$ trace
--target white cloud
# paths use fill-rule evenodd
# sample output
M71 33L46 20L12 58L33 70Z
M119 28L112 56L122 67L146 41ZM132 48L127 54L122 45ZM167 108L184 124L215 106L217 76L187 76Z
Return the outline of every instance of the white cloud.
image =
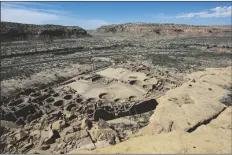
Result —
M232 8L230 5L229 7L227 6L221 7L223 6L218 6L220 7L213 8L208 11L205 11L193 13L186 13L177 15L176 18L191 18L195 17L206 18L216 18L227 17L231 17L232 15Z
M60 17L54 14L41 12L34 10L30 10L18 8L6 8L2 7L1 10L1 19L2 21L15 22L21 23L34 24L41 24L51 21L49 22L60 19L58 18Z
M14 22L30 24L56 24L70 26L79 26L85 29L94 29L100 27L100 26L109 24L109 23L103 20L97 19L81 19L76 17L78 16L73 16L72 13L60 10L50 9L44 9L32 8L25 5L25 3L2 3L1 10L1 20L3 21Z
M85 29L94 29L98 28L103 25L107 25L111 24L109 23L104 20L97 19L91 20L91 19L89 20L77 19L73 17L64 17L60 19L58 19L60 20L55 23L57 24L67 26L79 26Z

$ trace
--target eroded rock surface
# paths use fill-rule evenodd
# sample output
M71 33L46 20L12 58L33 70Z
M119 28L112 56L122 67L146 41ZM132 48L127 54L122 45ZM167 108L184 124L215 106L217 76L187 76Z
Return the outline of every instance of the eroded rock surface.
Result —
M208 69L204 71L193 73L186 77L188 81L178 88L168 91L167 94L158 100L158 105L153 115L152 115L148 126L140 130L140 133L133 134L133 138L113 146L92 151L83 151L78 153L115 153L124 154L137 153L141 154L148 153L207 153L214 153L221 154L226 153L231 153L231 148L232 144L231 140L232 136L231 130L232 114L232 107L222 104L219 99L231 92L226 88L231 86L231 67L226 68ZM73 153L77 153L74 149ZM175 100L173 98L175 94ZM171 98L173 100L167 100ZM200 107L202 107L202 112Z
M48 38L56 39L72 38L76 38L90 36L85 30L77 26L73 26L73 27L70 26L68 27L56 25L41 25L25 24L17 23L5 22L1 22L1 32L0 30L1 37L1 41L6 41L25 40L30 40L31 38L42 39L50 39Z
M169 132L173 130L178 130L191 132L195 130L199 125L207 123L212 119L216 117L225 109L226 105L222 104L221 99L231 93L225 86L231 86L231 67L224 69L208 69L205 71L198 72L190 74L187 78L188 81L181 86L175 89L168 91L165 96L158 99L159 104L150 120L150 126L154 126L154 133Z
M1 43L1 75L2 79L0 111L1 123L0 131L1 139L0 143L1 153L41 153L48 154L79 153L85 151L91 151L112 148L109 152L150 153L189 153L220 153L229 152L230 125L228 108L231 104L231 96L230 69L203 69L211 67L223 67L231 65L231 38L230 33L222 34L227 31L226 27L203 27L180 25L132 25L128 24L122 32L112 34L92 31L88 31L93 37L80 38L71 32L70 36L57 33L54 40L49 37L43 41L33 37L26 41L22 38L18 41ZM29 25L24 32L30 34L34 26ZM139 35L132 35L123 32L132 32ZM183 77L192 72L184 81ZM24 28L21 24L15 28ZM224 147L215 147L222 143ZM53 30L54 26L47 26ZM210 33L210 28L214 29ZM204 35L194 35L200 33Z
M188 34L195 35L199 34L203 35L216 34L224 34L228 32L231 32L230 27L231 26L218 27L214 26L198 26L179 24L167 24L139 23L128 23L126 24L118 24L103 26L102 26L96 30L99 32L108 33L124 33L143 34L147 34L166 35L175 35Z
M115 74L120 73L122 69L124 72L123 76L119 78L115 77L109 77L111 68L94 73L86 73L75 77L57 85L43 89L35 88L29 88L17 93L13 98L6 98L1 105L2 126L1 133L3 137L2 141L6 144L3 148L3 153L58 153L68 153L74 149L83 150L91 150L117 144L128 139L141 128L148 125L149 119L157 105L156 97L164 93L169 89L177 87L181 83L176 79L176 75L160 71L152 70L149 66L143 65L138 65L125 63L115 67ZM16 144L14 134L19 134ZM123 89L130 90L123 94ZM137 92L145 92L142 94L137 94ZM151 87L142 87L146 85ZM100 74L103 72L108 74Z

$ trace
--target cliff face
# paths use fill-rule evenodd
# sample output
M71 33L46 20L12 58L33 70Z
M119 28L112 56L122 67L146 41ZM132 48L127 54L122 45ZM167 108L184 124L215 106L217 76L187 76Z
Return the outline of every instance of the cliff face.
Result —
M127 24L119 24L103 26L102 26L96 30L99 32L106 33L123 33L123 32L135 34L144 34L149 33L147 34L167 35L175 35L184 34L188 35L201 34L216 34L231 33L231 26L195 26L191 25L175 24L159 24L139 23L129 23Z
M22 40L39 39L43 39L47 37L55 39L72 38L77 38L91 36L85 30L77 26L69 26L49 25L41 25L25 24L17 23L5 22L1 22L1 30L0 28L1 41L9 41Z

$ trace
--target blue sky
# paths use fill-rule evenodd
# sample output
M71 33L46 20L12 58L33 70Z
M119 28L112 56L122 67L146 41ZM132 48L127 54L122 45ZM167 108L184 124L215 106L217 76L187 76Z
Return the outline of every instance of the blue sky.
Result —
M231 25L231 2L1 2L1 20L4 21L16 22L34 24L54 24L76 26L80 26L86 29L94 29L103 25L136 22L163 23L193 24L196 25Z

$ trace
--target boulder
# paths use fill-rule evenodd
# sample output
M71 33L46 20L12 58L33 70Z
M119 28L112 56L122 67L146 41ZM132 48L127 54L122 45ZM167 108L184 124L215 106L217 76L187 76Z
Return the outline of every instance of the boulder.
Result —
M81 130L73 133L71 133L65 136L64 141L67 143L75 139L76 140L83 139L81 138L88 137L88 132L85 130Z
M93 129L92 127L90 131L89 129L89 133L93 141L96 141L94 142L101 140L108 140L110 141L112 139L116 139L114 138L119 136L118 135L116 131L110 128L107 128L101 129L96 125L97 126L93 126Z
M76 136L76 133L71 133L67 135L64 137L64 142L68 143L68 142L73 140Z
M41 144L38 146L41 146L43 144L47 144L47 145L55 143L55 140L58 138L60 138L60 136L58 132L59 131L48 129L50 130L45 131L47 130L43 130L41 134Z
M15 128L13 129L20 128L18 127L20 126L15 123L10 121L0 120L1 127L0 125L0 127L11 128Z
M41 150L48 150L50 147L50 145L42 145L41 148Z
M58 120L54 122L54 124L53 122L51 126L52 130L57 130L59 132L67 126L66 122L62 120Z
M29 143L25 145L20 149L22 153L28 152L29 150L33 148L34 144L33 143Z
M79 130L81 131L77 132L77 137L79 137L79 139L84 138L82 137L87 137L88 135L88 134L87 130Z
M111 127L110 126L107 122L102 119L99 119L98 124L98 128L102 129L107 128Z
M108 141L96 141L98 142L94 143L96 147L96 149L103 148L111 146L110 142Z
M119 124L131 125L132 126L137 124L137 122L130 120L126 118L116 118L118 119L114 119L106 122L109 123L111 125L121 125Z
M25 131L21 130L19 131L14 135L15 139L15 143L20 142L18 141L23 141L27 136L28 138L28 135Z
M70 153L75 154L75 153L92 154L106 154L104 153L113 154L151 154L149 153L156 154L203 154L230 154L232 150L232 144L231 137L232 139L231 128L231 124L232 112L231 114L232 107L227 107L217 118L213 119L210 123L206 125L202 125L194 131L190 133L179 130L174 130L167 133L154 134L152 135L146 134L142 136L134 137L126 141L120 143L114 146L109 146L105 148L101 148L91 151L81 150L74 150ZM97 142L95 145L98 146Z
M78 144L76 144L77 149L73 150L69 152L68 153L68 154L72 154L72 152L78 152L82 150L92 150L96 148L92 141L90 137L86 137L78 141Z
M86 118L84 118L81 123L81 129L90 129L92 125L92 123Z
M73 120L71 119L75 118L75 115L70 112L66 110L64 111L65 119L69 120Z
M60 134L65 136L66 135L73 133L79 130L77 130L77 129L72 126L68 126L70 127L65 128Z

